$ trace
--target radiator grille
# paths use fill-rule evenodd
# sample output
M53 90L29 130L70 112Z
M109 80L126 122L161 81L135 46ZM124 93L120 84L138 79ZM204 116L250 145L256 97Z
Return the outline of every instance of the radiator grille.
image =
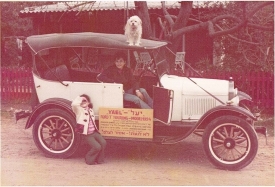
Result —
M206 98L196 97L194 98L186 98L184 99L183 108L183 115L185 119L188 118L203 114L212 108L216 106L216 100L213 98Z

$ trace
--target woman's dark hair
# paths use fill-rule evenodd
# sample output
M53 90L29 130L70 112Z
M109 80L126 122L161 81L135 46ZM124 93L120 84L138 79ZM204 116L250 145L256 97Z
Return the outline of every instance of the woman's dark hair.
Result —
M85 94L81 94L83 95L80 95L80 97L85 97L86 99L90 104L88 106L89 108L93 108L93 105L91 101L89 96Z
M120 58L121 58L125 61L127 61L127 57L125 53L120 51L121 52L117 52L114 56L114 60L116 60Z

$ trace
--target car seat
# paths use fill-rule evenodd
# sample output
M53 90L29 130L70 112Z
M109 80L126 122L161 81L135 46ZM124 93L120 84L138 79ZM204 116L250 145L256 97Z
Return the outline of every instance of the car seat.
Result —
M54 68L47 70L44 74L44 78L48 80L61 81L67 81L71 80L70 77L68 69L65 64L58 66Z

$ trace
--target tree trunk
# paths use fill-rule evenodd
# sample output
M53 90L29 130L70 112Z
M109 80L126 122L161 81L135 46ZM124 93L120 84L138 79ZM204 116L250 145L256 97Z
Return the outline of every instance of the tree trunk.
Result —
M152 32L151 25L147 3L146 1L135 1L136 11L137 16L138 16L141 18L142 22L142 38L147 39L148 39L152 36Z
M172 28L172 34L171 32L172 37L171 39L172 45L170 45L171 50L175 53L177 52L179 47L182 42L182 38L183 34L178 35L174 35L174 31L176 31L182 28L186 27L188 20L192 11L192 7L193 3L192 1L182 1L180 11L175 22L175 23Z
M181 3L181 7L177 18L173 27L172 30L173 31L177 30L186 26L189 18L192 11L193 2L191 1L182 1Z

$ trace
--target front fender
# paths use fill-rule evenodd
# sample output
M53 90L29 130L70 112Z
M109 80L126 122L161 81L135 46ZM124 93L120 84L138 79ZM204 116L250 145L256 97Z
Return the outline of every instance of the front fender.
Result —
M226 105L221 105L214 108L213 108L204 114L197 123L196 125L196 129L203 129L214 119L220 116L227 115L233 115L241 117L246 120L250 120L251 122L249 123L253 124L253 121L256 121L257 119L250 111L243 108L239 106L235 106L231 105L232 106Z
M63 109L67 111L73 116L75 116L71 108L71 101L65 99L59 98L52 98L44 101L35 107L31 114L30 115L26 123L25 128L26 129L30 128L33 124L37 116L42 112L50 108L59 108Z
M239 100L242 101L243 100L247 100L251 102L253 102L252 99L252 97L244 92L240 91L239 90L237 95L239 96Z

